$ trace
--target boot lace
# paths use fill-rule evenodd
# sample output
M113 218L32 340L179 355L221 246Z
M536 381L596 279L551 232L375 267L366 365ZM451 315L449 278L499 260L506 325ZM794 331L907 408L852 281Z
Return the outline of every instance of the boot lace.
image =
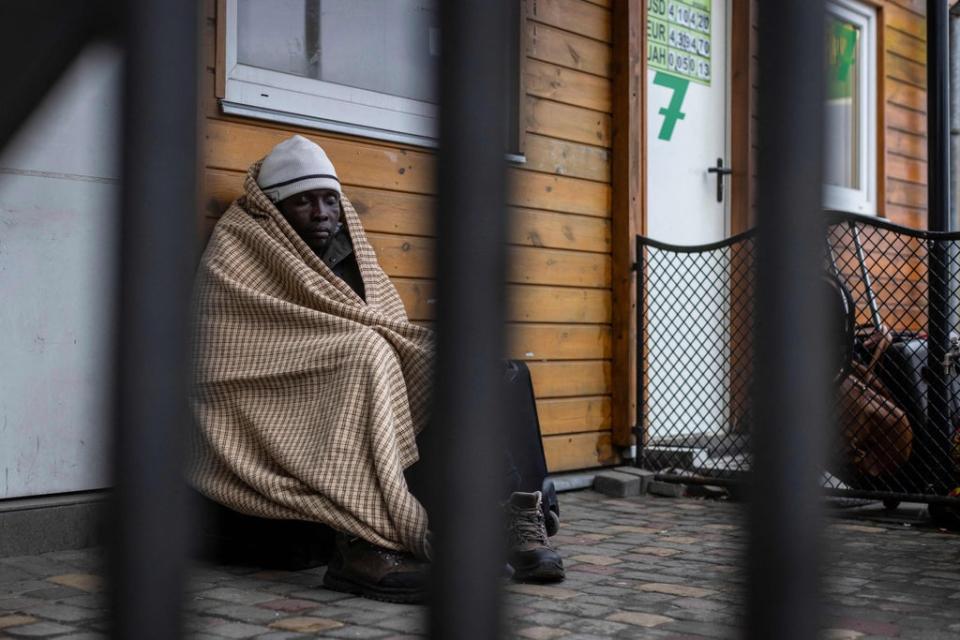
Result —
M508 524L510 535L514 544L523 544L532 542L547 545L547 537L542 510L538 508L531 509L511 509L511 517Z

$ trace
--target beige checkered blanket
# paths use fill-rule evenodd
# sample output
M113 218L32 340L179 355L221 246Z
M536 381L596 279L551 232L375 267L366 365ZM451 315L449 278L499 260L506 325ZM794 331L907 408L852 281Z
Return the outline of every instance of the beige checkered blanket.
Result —
M207 496L242 513L264 517L321 522L385 547L424 554L427 519L424 508L408 491L402 471L418 459L415 437L426 420L433 348L431 331L410 323L399 296L379 264L350 202L343 197L343 210L365 287L366 303L313 253L259 188L255 179L260 163L252 166L245 181L245 195L234 202L217 224L202 259L195 288L194 383L191 398L197 428L190 477L197 488Z

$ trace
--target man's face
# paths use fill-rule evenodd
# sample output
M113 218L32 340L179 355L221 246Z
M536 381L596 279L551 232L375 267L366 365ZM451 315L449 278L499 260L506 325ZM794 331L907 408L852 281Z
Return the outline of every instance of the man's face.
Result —
M324 250L336 231L340 216L340 197L337 191L326 189L317 189L299 193L280 201L277 206L286 219L302 239L318 254Z

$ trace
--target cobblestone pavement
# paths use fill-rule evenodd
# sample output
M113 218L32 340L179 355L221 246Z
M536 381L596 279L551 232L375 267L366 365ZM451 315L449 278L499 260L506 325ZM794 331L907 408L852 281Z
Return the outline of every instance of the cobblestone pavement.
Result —
M740 524L742 506L730 502L646 497L614 500L588 491L562 495L563 529L553 540L563 553L568 570L568 579L558 586L508 585L507 590L509 637L539 640L637 637L680 640L736 637L742 616L738 603L741 584L740 555L745 534ZM924 527L908 512L866 519L849 510L836 512L828 531L831 553L827 587L831 617L822 637L834 640L883 638L952 639L960 637L960 536ZM197 567L186 605L193 639L334 637L338 638L416 638L425 633L425 608L374 602L322 589L322 569L291 573L206 565ZM102 638L109 622L103 606L100 550L82 550L0 560L0 637L23 638L52 637L75 640Z

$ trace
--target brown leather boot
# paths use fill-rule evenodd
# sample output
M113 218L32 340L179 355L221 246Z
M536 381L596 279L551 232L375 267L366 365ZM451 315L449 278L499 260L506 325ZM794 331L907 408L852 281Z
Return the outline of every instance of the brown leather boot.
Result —
M509 561L514 570L513 579L519 582L558 582L566 578L562 560L558 552L549 545L541 502L541 491L532 493L514 492L506 505L509 540Z
M419 560L409 553L386 549L372 544L362 539L338 533L336 537L336 548L323 579L324 586L330 589L350 593L377 600L400 603L422 603L426 595L429 564Z

